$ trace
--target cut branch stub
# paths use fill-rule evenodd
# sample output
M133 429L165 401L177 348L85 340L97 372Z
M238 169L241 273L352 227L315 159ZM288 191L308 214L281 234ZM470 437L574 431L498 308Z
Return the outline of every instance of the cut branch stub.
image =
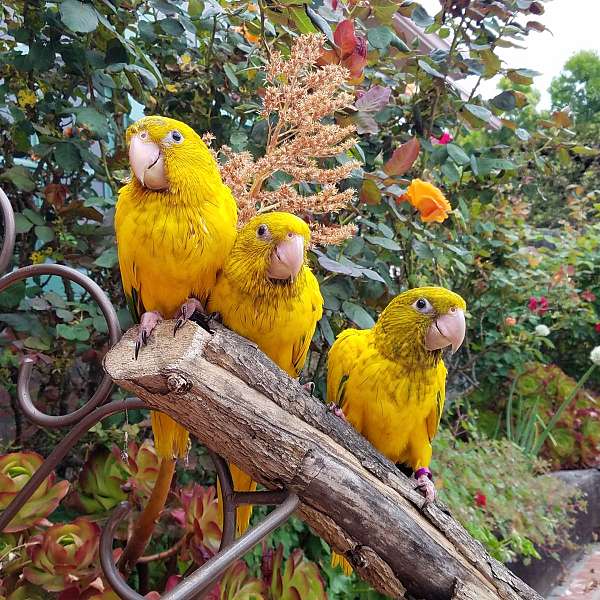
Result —
M240 467L267 488L285 487L297 493L301 501L300 515L324 539L345 554L361 577L385 594L395 598L403 597L405 589L418 598L449 600L460 590L481 600L498 599L542 600L540 596L484 551L450 515L439 506L423 507L423 499L412 482L370 445L364 438L277 367L252 343L216 324L213 336L191 322L173 337L173 322L160 322L136 361L134 355L137 327L127 332L121 341L105 356L105 368L114 381L155 408L172 416L208 447Z

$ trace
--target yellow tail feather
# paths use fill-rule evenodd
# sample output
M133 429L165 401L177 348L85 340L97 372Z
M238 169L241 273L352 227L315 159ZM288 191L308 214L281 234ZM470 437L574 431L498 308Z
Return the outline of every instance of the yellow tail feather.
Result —
M331 564L334 568L338 566L342 568L344 575L348 576L352 575L353 569L348 560L343 556L334 552L332 552L331 560Z
M167 415L159 412L151 411L151 420L155 446L158 456L162 458L181 458L185 456L187 452L189 440L189 434L187 430Z
M257 483L253 481L250 476L231 463L229 466L231 471L234 489L236 491L256 491ZM237 508L236 521L237 522L236 533L239 538L248 528L252 513L252 505L243 505ZM219 521L222 527L223 519L223 508L221 486L217 480L218 505Z

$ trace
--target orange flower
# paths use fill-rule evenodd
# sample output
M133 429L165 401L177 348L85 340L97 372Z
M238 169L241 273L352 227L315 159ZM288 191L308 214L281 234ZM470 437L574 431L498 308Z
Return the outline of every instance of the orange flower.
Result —
M517 322L515 317L511 316L507 316L504 321L506 326L511 327L515 325L516 325Z
M409 186L405 195L401 198L407 201L420 212L421 219L425 222L436 222L441 223L446 220L448 214L451 210L451 206L440 189L430 183L418 179L414 179Z

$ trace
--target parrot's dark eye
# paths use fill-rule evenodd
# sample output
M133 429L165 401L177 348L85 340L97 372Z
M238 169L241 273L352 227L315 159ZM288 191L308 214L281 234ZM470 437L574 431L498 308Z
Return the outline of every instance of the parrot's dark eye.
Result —
M414 302L412 306L419 312L427 314L428 313L433 312L433 307L427 299L423 298L419 298Z
M179 131L175 130L174 129L171 133L171 138L175 143L179 143L183 140L183 136L182 135Z
M257 229L257 233L258 237L263 238L267 236L268 232L268 228L265 224L261 224Z

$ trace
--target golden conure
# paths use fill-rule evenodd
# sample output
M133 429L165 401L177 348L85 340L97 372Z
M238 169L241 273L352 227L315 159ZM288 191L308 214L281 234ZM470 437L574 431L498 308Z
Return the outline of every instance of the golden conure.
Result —
M292 377L298 377L304 364L317 323L321 317L323 302L318 283L306 262L307 249L310 242L310 230L303 220L289 213L275 212L254 217L239 232L233 248L208 302L208 310L220 314L225 325L258 345L261 350ZM236 490L253 491L257 485L251 478L234 465L230 465ZM237 508L238 535L246 531L252 512L251 505Z
M198 134L184 123L165 117L152 116L142 118L131 126L126 134L133 177L120 191L115 217L119 261L124 291L134 319L141 324L136 352L147 340L157 322L163 319L179 318L181 324L206 301L235 239L237 214L236 204L228 187L222 183L216 162ZM180 457L185 454L188 442L188 433L168 416L152 412L152 423L157 451L160 457Z
M341 409L346 419L383 454L395 463L407 464L414 471L418 486L424 491L428 502L435 499L435 489L429 469L432 451L431 442L437 431L445 400L446 368L442 359L442 349L451 345L453 353L461 346L465 335L465 301L458 295L441 287L424 287L410 290L395 297L383 311L374 327L367 330L348 329L340 333L330 351L328 359L327 392L328 402ZM334 553L331 564L342 566L346 574L350 574L352 569L346 558Z

